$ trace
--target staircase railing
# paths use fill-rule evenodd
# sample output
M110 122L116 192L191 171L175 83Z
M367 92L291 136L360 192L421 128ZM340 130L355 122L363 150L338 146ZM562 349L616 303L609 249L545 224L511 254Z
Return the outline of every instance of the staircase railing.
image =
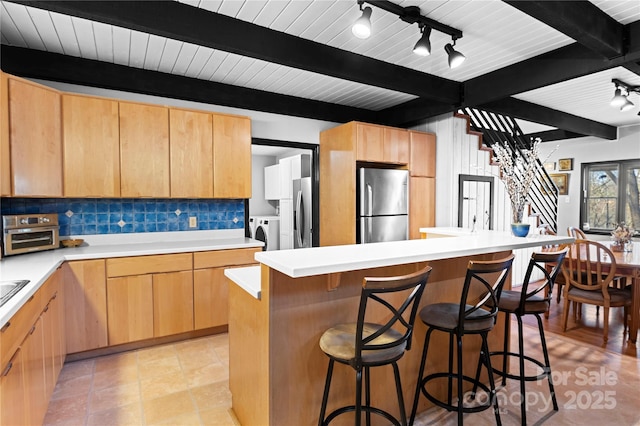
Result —
M459 112L468 116L472 130L483 134L483 142L489 149L497 143L511 153L513 160L518 156L522 159L526 159L522 151L532 148L532 141L526 137L513 117L471 108L462 108ZM539 215L540 224L545 224L555 232L557 232L557 220L558 190L540 160L537 158L535 168L535 177L528 197L533 214ZM517 178L523 179L522 175Z

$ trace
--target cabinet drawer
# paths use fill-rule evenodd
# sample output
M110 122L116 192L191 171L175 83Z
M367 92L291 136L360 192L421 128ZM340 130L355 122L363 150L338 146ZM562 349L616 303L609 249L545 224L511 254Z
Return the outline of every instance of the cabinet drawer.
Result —
M194 269L198 269L237 265L253 264L257 263L254 258L255 253L262 250L259 248L248 248L244 249L224 250L202 252L194 252Z
M32 298L25 303L16 314L13 315L10 320L1 326L0 337L0 369L3 369L6 364L19 346L35 322L42 310L42 305L40 297L41 292L37 291Z
M115 277L179 271L188 270L192 270L193 261L191 253L182 253L180 254L142 256L119 258L107 259L106 263L107 269L107 278Z

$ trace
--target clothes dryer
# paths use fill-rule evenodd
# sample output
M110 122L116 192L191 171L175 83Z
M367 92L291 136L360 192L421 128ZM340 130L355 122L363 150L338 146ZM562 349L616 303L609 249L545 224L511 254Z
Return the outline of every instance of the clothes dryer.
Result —
M264 242L263 251L279 250L280 228L280 218L277 216L265 216L260 218L255 232L255 239Z

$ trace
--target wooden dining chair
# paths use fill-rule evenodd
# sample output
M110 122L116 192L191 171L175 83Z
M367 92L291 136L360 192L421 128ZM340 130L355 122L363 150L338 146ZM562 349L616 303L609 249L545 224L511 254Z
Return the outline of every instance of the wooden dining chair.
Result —
M610 286L615 277L616 271L616 262L613 253L604 245L596 241L577 239L569 248L569 252L564 261L562 268L565 284L563 295L564 299L563 316L563 330L566 332L570 302L574 302L574 318L577 310L582 308L579 304L588 304L603 307L604 312L603 319L603 332L604 342L608 340L609 307L624 307L624 330L627 326L628 309L631 305L631 292L614 288Z
M581 239L585 240L587 239L586 235L582 230L577 227L569 226L567 229L567 233L568 235L577 239Z

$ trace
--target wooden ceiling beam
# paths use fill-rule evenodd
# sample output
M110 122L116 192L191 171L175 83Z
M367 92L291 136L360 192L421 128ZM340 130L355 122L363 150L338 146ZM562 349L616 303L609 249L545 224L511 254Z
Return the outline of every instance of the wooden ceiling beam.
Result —
M16 3L169 38L316 73L414 95L446 103L458 103L461 95L461 84L457 82L343 50L192 6L174 1L28 1L10 0Z
M625 27L589 1L559 1L537 0L502 0L506 3L555 29L573 39L580 44L606 58L612 59L625 55Z
M507 98L476 106L477 108L514 117L525 120L558 128L567 131L601 138L614 141L617 137L617 127L608 125L542 106L514 98Z
M374 111L323 102L214 82L102 62L35 50L3 45L0 51L0 59L3 71L19 76L130 92L252 110L342 123L354 120L376 123L378 114Z

